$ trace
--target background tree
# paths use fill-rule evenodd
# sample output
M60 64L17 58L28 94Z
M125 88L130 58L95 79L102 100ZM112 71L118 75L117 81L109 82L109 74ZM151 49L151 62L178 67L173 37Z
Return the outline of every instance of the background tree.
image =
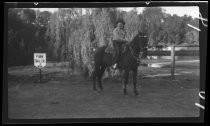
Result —
M124 15L124 19L126 23L125 25L126 33L128 34L126 34L129 41L131 41L133 37L137 34L140 29L140 19L138 15L136 10L134 9Z
M159 39L161 35L160 33L162 29L161 30L162 24L162 23L164 15L163 9L159 7L148 7L143 10L142 15L141 17L145 27L142 29L148 29L145 31L147 31L149 38L149 42L148 40L149 45L151 45L156 46L160 41Z
M8 44L8 54L9 56L8 61L8 65L25 65L32 64L33 60L33 54L36 48L40 46L42 47L46 47L44 45L40 45L44 43L44 41L41 42L37 40L39 40L40 36L38 38L37 31L38 27L35 22L36 20L36 14L34 10L28 9L9 9L8 12L8 39L9 37Z

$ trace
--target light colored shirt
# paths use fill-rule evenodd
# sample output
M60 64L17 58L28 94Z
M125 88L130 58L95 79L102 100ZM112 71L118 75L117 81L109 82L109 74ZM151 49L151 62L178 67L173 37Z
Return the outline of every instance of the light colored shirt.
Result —
M118 27L114 29L113 32L113 40L117 40L126 41L125 37L126 35L126 34L125 30L121 29Z

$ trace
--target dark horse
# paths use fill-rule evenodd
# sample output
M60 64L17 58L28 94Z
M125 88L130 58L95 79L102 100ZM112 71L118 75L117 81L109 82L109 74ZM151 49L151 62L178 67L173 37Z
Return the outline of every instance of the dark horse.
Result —
M139 59L139 55L141 50L146 47L147 43L147 39L145 39L146 35L145 33L139 32L138 33L129 44L126 44L126 48L124 52L121 55L121 57L119 61L120 71L123 71L123 78L124 76L123 84L124 82L123 90L125 95L127 95L127 86L128 82L129 72L132 71L133 80L134 90L135 95L138 95L137 86L136 88L137 80L137 73L140 60ZM101 79L106 68L112 65L113 65L112 54L106 53L105 50L107 46L102 46L97 49L95 54L94 57L95 67L92 75L93 79L93 90L96 91L96 80L98 81L98 85L101 91L103 90L102 81Z

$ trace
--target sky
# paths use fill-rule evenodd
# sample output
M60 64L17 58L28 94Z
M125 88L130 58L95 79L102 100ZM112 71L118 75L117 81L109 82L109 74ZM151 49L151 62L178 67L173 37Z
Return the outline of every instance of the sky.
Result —
M167 7L160 7L166 10L165 11L165 12L171 14L171 15L176 14L179 16L184 16L185 14L189 16L192 16L194 19L194 17L198 17L199 7L197 6L180 7L176 6L176 7L169 6ZM39 9L41 11L47 11L54 12L59 8L31 8L36 10ZM121 10L127 11L127 12L133 9L132 7L127 7L125 8L118 8ZM141 13L145 7L137 7L138 14L139 13ZM196 13L193 13L194 12Z

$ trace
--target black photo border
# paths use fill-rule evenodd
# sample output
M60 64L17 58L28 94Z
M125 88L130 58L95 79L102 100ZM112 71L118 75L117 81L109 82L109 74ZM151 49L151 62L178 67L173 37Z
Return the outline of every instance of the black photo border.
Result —
M61 2L40 2L36 5L32 2L4 2L4 29L3 33L4 33L3 56L3 81L2 90L3 88L2 118L3 124L34 124L32 123L41 124L47 124L60 123L58 124L67 123L79 123L77 122L89 123L94 122L105 123L109 122L114 123L118 122L119 123L202 123L206 121L208 107L207 106L207 100L205 100L205 111L200 108L200 117L187 117L155 118L85 118L53 119L8 119L8 88L7 77L8 73L7 60L7 39L8 41L7 35L8 31L7 30L8 22L7 24L8 14L8 9L11 8L75 8L85 8L118 7L151 7L174 6L198 6L201 13L203 17L208 19L208 2L187 2L171 1L161 2L155 1L127 2L123 2ZM200 91L205 91L205 99L209 98L206 90L208 85L206 85L207 81L206 78L207 72L206 74L207 64L207 41L209 36L207 35L208 31L207 27L205 27L202 23L199 19L199 29L201 30L199 34L200 56ZM146 2L150 2L147 5Z

